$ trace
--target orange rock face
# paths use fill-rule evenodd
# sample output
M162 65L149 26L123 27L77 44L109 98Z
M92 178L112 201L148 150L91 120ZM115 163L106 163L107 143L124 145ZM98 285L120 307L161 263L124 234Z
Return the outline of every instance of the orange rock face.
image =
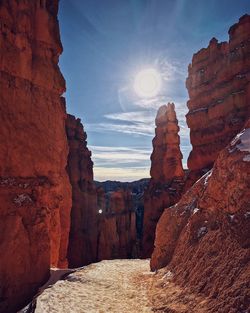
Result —
M12 312L19 308L34 294L39 286L48 278L50 265L61 266L67 266L66 258L67 252L71 202L71 189L65 167L66 167L68 150L65 131L65 105L64 100L61 96L65 89L65 83L58 66L58 59L62 49L59 34L57 15L58 4L56 0L50 1L8 1L2 0L0 4L0 19L1 23L0 36L0 100L1 104L0 113L0 225L0 297L0 312Z
M173 271L177 283L187 286L191 291L203 293L210 298L210 312L247 312L250 307L250 290L249 286L250 276L250 242L249 238L250 220L249 200L250 196L250 119L245 128L225 149L221 151L211 171L201 178L182 198L178 204L165 210L157 226L155 248L151 261L151 268L156 269L169 264L169 270Z
M72 187L72 200L71 223L68 252L69 267L78 267L105 259L124 258L131 258L136 239L135 213L133 210L131 192L122 189L105 194L103 187L96 188L93 179L93 163L91 159L91 153L87 147L87 136L80 121L73 116L68 114L66 122L67 135L69 146L68 164L67 169Z
M97 207L97 194L93 179L93 163L91 159L91 153L88 149L86 140L87 136L84 130L80 120L71 115L68 114L66 124L67 135L69 146L69 151L67 171L68 171L72 188L72 198L71 223L68 252L69 267L78 267L89 264L96 261L97 253L97 216L98 212Z
M182 193L184 182L184 173L182 165L182 154L180 150L180 139L178 134L179 128L173 103L161 107L158 111L156 118L156 125L155 136L153 140L153 152L151 156L151 178L149 186L144 195L144 215L143 238L143 246L142 257L150 257L153 250L154 237L156 225L162 213L164 208L169 206L175 203L179 200Z
M187 122L190 129L190 137L193 148L188 159L188 168L192 171L198 172L202 169L207 168L211 168L218 154L242 128L250 111L249 101L250 97L250 16L246 15L240 18L239 22L230 28L229 33L229 42L225 42L219 43L214 37L210 42L208 47L201 50L193 56L192 63L189 67L186 84L189 94Z
M98 255L97 260L121 258L132 258L134 252L136 240L136 234L135 213L132 209L132 201L131 192L121 189L117 191L111 192L106 196L99 187L98 196L98 208L102 210L102 212L99 216L98 250Z

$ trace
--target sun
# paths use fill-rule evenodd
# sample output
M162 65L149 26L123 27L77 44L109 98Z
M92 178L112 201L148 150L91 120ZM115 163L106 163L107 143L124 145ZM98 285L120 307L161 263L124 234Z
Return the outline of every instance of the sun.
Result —
M141 71L136 75L134 82L134 89L136 93L139 97L150 98L156 96L159 92L161 88L161 77L157 70L153 68L149 68Z

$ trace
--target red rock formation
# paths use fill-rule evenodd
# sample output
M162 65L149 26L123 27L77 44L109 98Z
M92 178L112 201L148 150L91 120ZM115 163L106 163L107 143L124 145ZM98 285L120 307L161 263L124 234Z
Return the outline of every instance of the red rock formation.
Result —
M250 190L250 119L244 130L233 140L229 146L220 152L212 170L200 179L182 198L178 204L165 210L157 226L155 246L151 261L151 268L156 269L169 264L169 268L174 274L177 283L187 286L192 292L203 293L210 298L210 312L247 312L250 308L250 242L249 238L250 222L250 212L249 208Z
M109 198L104 200L104 195L99 188L98 196L99 194L98 202L102 211L99 215L98 255L98 260L121 258L129 258L133 257L133 251L135 247L136 237L135 212L132 209L132 201L131 192L122 189L112 192L105 196ZM106 209L104 211L104 204L107 200Z
M48 279L50 265L67 266L66 256L68 241L69 221L71 202L71 189L65 169L68 150L65 132L65 105L64 100L61 96L65 89L65 83L58 66L58 59L62 50L57 19L58 1L30 1L1 0L0 5L0 91L0 121L0 248L1 253L0 262L0 312L14 312L28 300L36 291L38 287Z
M79 267L94 262L105 259L124 258L128 258L132 256L136 238L135 213L132 209L132 199L130 191L122 190L116 191L105 194L104 189L100 187L96 189L93 179L93 163L91 160L91 153L88 149L86 139L87 137L80 120L69 114L66 121L66 127L69 146L68 166L67 167L72 187L72 192L73 200L71 214L71 225L68 252L69 267Z
M201 175L200 170L206 168L211 168L218 154L242 128L250 111L249 101L250 97L250 16L246 15L240 18L239 22L230 28L229 33L229 43L225 42L219 43L214 37L210 42L208 47L201 50L193 56L192 63L189 67L186 84L189 94L187 122L190 129L190 135L193 148L188 159L188 168L193 172L197 172L196 178Z
M182 165L182 155L179 147L180 143L180 139L178 134L179 128L174 107L174 104L169 104L161 107L158 111L156 118L156 125L155 136L153 140L153 152L151 156L151 178L149 186L144 195L144 217L143 240L143 246L142 257L150 257L153 250L154 236L156 225L163 211L164 207L170 206L178 201L182 193L183 185L184 173Z
M68 252L69 267L78 267L89 264L96 261L97 245L97 216L98 212L97 205L97 197L96 190L93 179L93 163L91 159L91 153L88 149L86 140L87 136L83 129L80 119L76 119L73 115L67 115L66 126L69 148L68 164L67 168L72 186L72 196L71 225Z
M108 210L106 197L104 189L102 187L98 187L97 190L97 206L98 212L99 214L104 213L108 213Z

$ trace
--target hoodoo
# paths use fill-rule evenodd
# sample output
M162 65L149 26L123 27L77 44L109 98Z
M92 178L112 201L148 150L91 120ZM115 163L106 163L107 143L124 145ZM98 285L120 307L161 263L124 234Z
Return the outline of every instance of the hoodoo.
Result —
M58 0L46 1L12 1L2 0L0 4L0 45L0 103L0 207L0 312L14 312L28 301L43 283L48 279L50 266L67 266L67 257L68 236L70 225L71 189L66 170L68 147L65 132L65 120L66 116L64 100L61 96L65 90L65 83L58 66L58 58L62 51L57 17L58 5Z
M180 150L180 138L178 134L179 130L178 122L176 116L174 103L170 103L159 108L155 121L156 127L155 132L155 136L153 140L153 152L151 156L151 178L148 189L146 191L144 197L144 216L142 257L150 257L153 251L153 247L156 225L162 213L164 208L174 204L179 200L182 193L183 187L184 171L182 165L182 154Z
M131 258L134 252L136 240L136 234L135 213L133 209L132 197L130 191L121 189L105 195L99 187L98 198L98 202L100 205L105 203L105 207L100 206L103 213L99 214L98 239L98 260L121 258Z
M243 15L238 22L229 29L229 42L225 42L219 43L214 37L210 42L207 48L202 49L194 55L188 70L188 77L186 83L190 99L187 104L189 109L187 116L187 123L190 129L190 138L193 148L188 159L188 167L193 173L194 181L202 175L204 169L207 170L211 168L220 151L227 146L234 136L241 130L249 115L250 111L250 107L249 103L250 97L250 58L249 54L250 48L250 15Z
M250 312L250 101L250 15L244 15L229 30L229 41L220 43L214 37L207 47L194 54L186 82L189 95L187 119L192 147L188 160L188 170L183 170L178 123L173 102L161 106L157 113L150 174L152 178L132 182L94 181L91 153L87 146L87 136L80 119L66 113L65 100L62 96L66 89L65 82L58 65L62 47L60 39L58 19L58 0L0 0L0 253L0 313L15 313L31 301L30 309L38 313L78 311L90 312L103 311L117 312L126 309L130 312L163 312L245 313ZM147 69L153 76L141 77L133 87L142 104L154 101L164 83L163 75L165 65L159 63L159 69ZM135 169L144 167L144 149L106 147L105 139L97 157L116 164L115 176L129 151L139 155L139 167L135 166L132 157L127 163ZM142 114L143 122L135 117L135 122L145 125L144 112L114 112L110 106L110 115L101 110L93 110L113 120L116 130L126 132L130 122L129 118ZM122 18L117 17L110 28L104 17L106 38L118 38L117 48L124 36L115 37L113 25L118 21L120 29L128 29L119 23L125 19L125 10L121 10ZM102 37L98 27L84 16L84 24L92 43ZM112 260L137 258L140 251L142 258L151 258L149 268L149 260ZM97 63L103 61L96 48ZM87 78L104 77L87 73ZM137 88L141 83L145 92L138 92ZM100 122L103 118L95 115L93 120ZM107 60L107 73L113 75ZM98 66L94 66L94 74L98 73ZM115 75L115 84L121 80ZM101 133L96 142L102 142ZM106 154L115 151L112 157ZM125 46L122 40L123 55Z
M66 122L66 128L69 147L68 164L67 169L72 187L72 199L71 224L69 240L68 255L69 267L78 267L89 264L96 261L97 255L97 194L93 179L93 163L91 159L91 153L87 147L87 137L80 120L71 115L68 114Z

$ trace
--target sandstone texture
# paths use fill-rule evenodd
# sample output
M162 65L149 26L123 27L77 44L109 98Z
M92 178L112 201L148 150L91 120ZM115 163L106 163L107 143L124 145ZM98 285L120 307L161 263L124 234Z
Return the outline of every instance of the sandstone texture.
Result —
M105 259L124 258L131 258L136 239L136 234L135 215L131 193L128 189L119 189L106 192L100 183L95 183L93 179L93 163L91 159L91 153L87 147L87 137L80 120L68 114L66 122L66 130L69 147L69 151L67 169L72 187L72 196L71 225L69 238L68 257L69 267L73 268L87 265L94 262ZM115 187L111 185L111 190Z
M204 175L182 198L178 204L165 210L157 226L155 246L151 261L151 268L156 269L168 265L173 273L178 284L188 286L191 291L204 294L211 299L210 312L247 312L250 308L250 242L249 238L250 224L250 162L250 119L245 127L226 148L221 151L211 171Z
M193 56L192 62L189 66L186 84L189 94L190 99L187 104L189 109L187 116L187 123L190 129L190 137L193 148L188 159L188 168L193 172L197 173L196 178L202 175L199 170L211 168L220 151L227 146L234 136L241 130L249 115L250 111L250 35L250 15L245 15L240 18L239 22L229 29L229 42L223 42L219 43L214 37L210 42L207 48L202 49Z
M97 206L97 194L93 179L93 163L91 159L91 153L87 147L87 137L80 120L71 115L68 114L66 122L66 128L69 147L68 164L67 169L72 187L72 199L71 220L71 224L69 240L68 255L69 266L73 268L89 264L96 261L97 253L97 217L98 213Z
M149 261L136 259L130 260L113 260L103 261L89 265L76 271L49 288L45 289L41 295L36 299L35 313L57 313L80 312L104 312L115 313L119 312L140 313L166 312L170 313L208 313L207 306L208 302L206 298L193 294L188 290L181 288L174 283L172 274L163 270L153 274L149 271Z
M191 143L193 147L188 160L189 173L185 183L186 192L178 203L165 209L156 228L155 248L151 260L151 269L155 270L166 266L172 271L177 283L188 288L192 292L205 295L209 300L208 312L219 313L228 313L250 312L250 243L249 239L250 223L250 162L250 86L249 82L250 66L250 16L244 15L229 31L229 42L218 43L216 39L211 40L208 48L200 50L193 58L192 63L189 67L189 75L187 79L187 86L190 98L188 103L189 111L187 115L187 122L190 128ZM202 175L202 177L192 186L193 182Z
M65 120L66 116L64 100L61 96L65 90L65 83L58 66L58 59L62 51L57 17L58 1L31 1L1 0L0 5L0 119L0 248L1 253L0 262L0 311L6 313L15 311L23 305L48 278L50 265L62 267L68 265L66 260L70 222L71 194L71 189L66 171L68 149L65 131Z
M148 189L145 191L144 198L144 219L143 232L142 257L150 257L153 250L154 237L156 225L162 213L164 208L173 205L179 200L183 190L184 180L185 175L182 165L182 154L180 150L180 139L178 134L179 130L178 122L176 116L174 104L169 104L161 107L158 111L155 122L156 123L155 136L153 140L153 152L151 156L151 178Z
M105 260L119 258L129 258L133 257L136 240L136 226L135 213L133 209L131 191L122 189L105 194L102 189L98 188L98 210L102 210L99 215L98 236L98 251L97 260Z

